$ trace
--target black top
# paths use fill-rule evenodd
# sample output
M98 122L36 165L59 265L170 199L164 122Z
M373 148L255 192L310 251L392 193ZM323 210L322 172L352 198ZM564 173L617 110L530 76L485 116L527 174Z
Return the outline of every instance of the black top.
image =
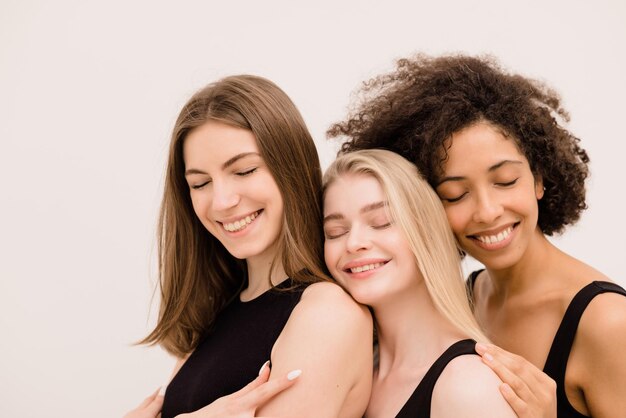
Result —
M395 418L429 418L431 411L431 404L433 389L439 377L449 362L459 356L469 354L476 354L475 347L476 341L469 339L465 339L457 342L450 346L433 364L424 376L411 396Z
M294 284L288 279L249 302L242 302L238 296L219 314L210 332L205 335L196 348L169 384L166 391L162 411L162 418L171 418L183 413L193 412L211 403L221 397L237 391L257 377L260 368L270 358L272 347L283 329L292 311L300 299L305 287L301 286L288 290Z
M557 383L557 418L588 418L579 412L570 404L565 391L565 374L567 364L579 322L585 309L594 297L600 294L608 292L617 293L626 296L626 290L614 283L602 281L594 281L582 288L574 297L568 306L560 325L556 333L547 358L543 371ZM481 270L472 273L469 278L468 289L472 292L477 277Z

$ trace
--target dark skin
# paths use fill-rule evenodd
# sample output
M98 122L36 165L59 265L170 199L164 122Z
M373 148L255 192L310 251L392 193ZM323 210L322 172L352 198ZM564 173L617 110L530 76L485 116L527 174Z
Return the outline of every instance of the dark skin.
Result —
M561 251L547 240L538 225L538 202L544 194L541 178L533 174L526 158L512 140L504 136L491 124L479 123L452 135L447 161L443 164L443 178L454 179L440 183L436 189L443 202L449 221L457 239L464 250L485 265L486 270L479 275L474 288L475 314L480 324L495 344L526 359L538 369L543 368L556 331L572 298L580 289L594 280L609 281L603 274ZM623 391L626 386L626 360L623 356L623 349L626 345L626 298L616 294L601 294L594 299L583 314L569 359L565 379L567 397L572 406L582 414L595 417L615 416L615 411L626 410L626 398ZM523 367L512 367L513 374L524 374ZM533 387L529 380L525 386Z

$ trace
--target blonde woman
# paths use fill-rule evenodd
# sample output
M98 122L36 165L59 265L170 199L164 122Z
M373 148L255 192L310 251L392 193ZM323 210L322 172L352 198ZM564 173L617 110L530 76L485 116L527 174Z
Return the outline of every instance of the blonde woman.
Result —
M468 301L461 271L458 250L439 198L418 173L415 166L396 154L381 150L365 150L346 154L338 158L327 171L324 178L324 213L325 259L331 274L359 302L371 307L378 336L379 360L374 372L372 393L365 416L369 418L384 417L514 417L514 413L499 391L500 381L493 371L483 364L474 350L475 341L487 341L473 316Z

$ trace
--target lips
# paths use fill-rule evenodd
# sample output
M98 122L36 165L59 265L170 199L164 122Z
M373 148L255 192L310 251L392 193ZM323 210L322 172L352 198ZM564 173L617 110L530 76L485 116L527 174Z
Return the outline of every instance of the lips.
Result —
M381 259L364 259L362 260L358 260L352 261L344 265L342 269L344 272L353 274L357 273L368 272L379 268L385 265L389 260Z
M519 221L515 223L476 234L468 235L468 237L476 242L480 247L488 249L498 249L506 246L511 239L515 228L519 225Z
M241 231L245 229L261 214L262 210L259 210L238 218L232 218L228 220L222 221L218 221L226 231L232 233Z

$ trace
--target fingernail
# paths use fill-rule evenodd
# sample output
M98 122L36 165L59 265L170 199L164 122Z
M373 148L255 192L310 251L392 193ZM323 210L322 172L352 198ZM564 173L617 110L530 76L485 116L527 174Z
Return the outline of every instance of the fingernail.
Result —
M298 369L299 370L294 370L288 373L287 375L287 379L290 381L294 380L300 376L302 372L302 371Z
M489 362L493 361L493 356L490 354L486 352L482 355L483 358Z
M482 353L480 352L485 352L487 351L487 347L485 344L481 343L476 343L475 346L475 350L480 354Z
M159 389L158 394L160 396L164 396L166 391L166 387L165 386L161 386Z
M258 375L261 375L265 368L267 367L270 362L269 360L265 362L260 369Z

